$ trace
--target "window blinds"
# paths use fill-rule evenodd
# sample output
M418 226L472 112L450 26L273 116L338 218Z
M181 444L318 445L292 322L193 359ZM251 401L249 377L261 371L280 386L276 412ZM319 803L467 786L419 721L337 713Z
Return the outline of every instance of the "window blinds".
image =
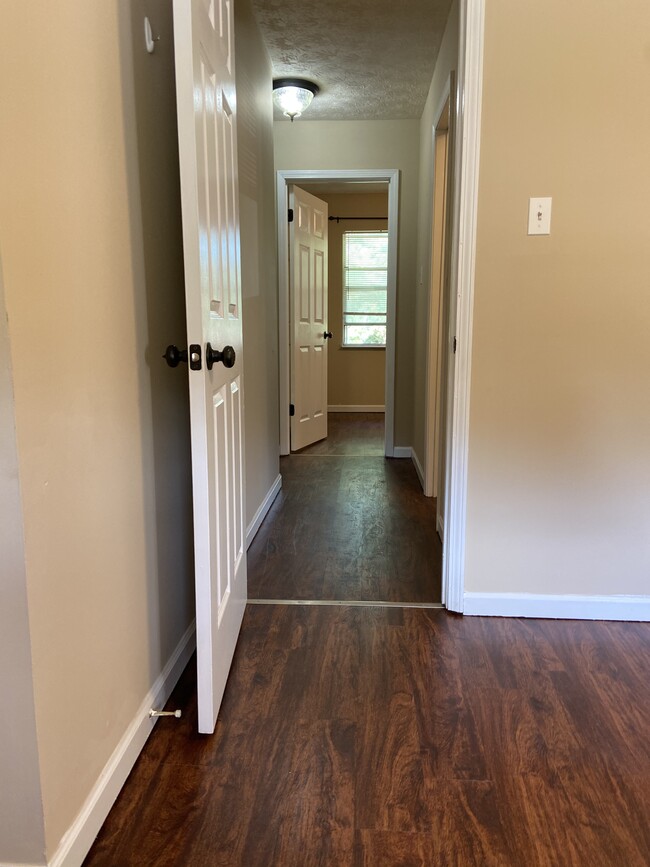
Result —
M385 346L386 338L388 232L345 232L343 236L343 344L353 346L366 345Z

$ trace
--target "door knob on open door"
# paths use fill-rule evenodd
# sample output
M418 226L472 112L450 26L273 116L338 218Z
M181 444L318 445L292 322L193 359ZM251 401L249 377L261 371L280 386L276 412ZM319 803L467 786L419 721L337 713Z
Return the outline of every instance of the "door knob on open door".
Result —
M189 355L189 365L192 370L201 370L201 346L193 343L188 349L180 350L174 345L169 345L162 357L164 358L169 366L175 368L182 362L188 363L188 353Z
M331 331L325 331L323 334L324 339L331 339L333 336Z
M168 345L162 357L164 358L169 366L173 368L177 367L182 362L187 362L188 356L187 350L179 350L177 346L173 345Z
M206 345L206 351L205 356L208 369L212 369L213 364L222 362L226 368L231 368L234 366L236 359L236 353L233 347L228 345L221 351L213 349L208 341Z

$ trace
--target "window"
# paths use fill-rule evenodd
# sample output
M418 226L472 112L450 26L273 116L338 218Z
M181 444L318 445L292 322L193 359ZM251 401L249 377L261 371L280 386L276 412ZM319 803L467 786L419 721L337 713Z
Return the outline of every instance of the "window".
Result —
M343 345L351 347L386 346L387 299L387 272L388 238L387 232L365 232L353 231L343 233Z

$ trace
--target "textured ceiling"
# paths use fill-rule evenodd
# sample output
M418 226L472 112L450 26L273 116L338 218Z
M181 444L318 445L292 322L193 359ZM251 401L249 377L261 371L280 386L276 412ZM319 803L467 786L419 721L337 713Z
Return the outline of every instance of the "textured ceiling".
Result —
M254 11L272 60L274 77L298 76L307 78L319 85L321 91L299 122L309 120L392 119L419 118L425 102L450 5L452 0L303 0L253 0ZM276 110L276 120L283 116Z

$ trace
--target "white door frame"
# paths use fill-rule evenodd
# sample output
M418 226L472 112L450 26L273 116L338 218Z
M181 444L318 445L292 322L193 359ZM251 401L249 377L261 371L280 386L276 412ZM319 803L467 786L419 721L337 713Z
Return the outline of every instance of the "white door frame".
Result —
M454 324L457 349L449 371L447 414L447 462L445 476L445 514L443 551L442 601L449 610L462 613L464 609L465 581L465 541L467 506L467 484L473 305L475 269L482 89L485 0L462 0L460 7L459 53L454 168L455 186L454 190L451 271L450 275L452 290L450 320Z
M290 454L290 429L288 409L290 402L289 303L288 230L288 184L304 182L388 182L388 276L385 401L385 456L394 457L394 400L398 232L399 200L399 170L357 170L277 170L278 277L279 287L278 304L279 338L280 455Z
M431 135L432 150L431 179L429 198L431 205L431 222L429 235L430 241L428 262L429 288L427 326L425 394L425 443L424 466L424 492L427 497L441 495L434 490L434 466L436 445L436 411L439 398L437 386L439 378L438 369L440 353L438 345L439 331L438 321L432 323L433 297L433 235L436 228L435 214L436 174L438 167L436 157L436 136L446 104L451 100L452 75L450 73L435 112ZM439 318L444 299L445 282L449 283L443 280L439 287L438 309ZM447 239L443 239L442 257L444 262L446 258L446 251L451 249ZM447 214L451 204L448 200L441 218L449 225ZM451 141L451 118L448 127L448 145ZM450 166L448 150L447 157L447 173ZM450 103L450 117L452 108Z

